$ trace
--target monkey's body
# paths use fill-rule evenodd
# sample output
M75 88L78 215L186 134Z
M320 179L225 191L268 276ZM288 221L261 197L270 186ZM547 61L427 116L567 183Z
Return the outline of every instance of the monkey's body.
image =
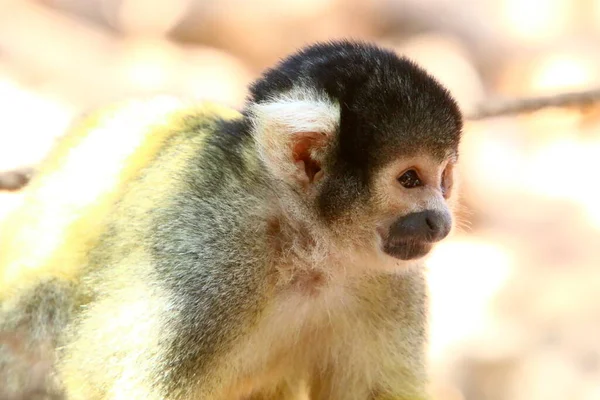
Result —
M310 133L294 149L294 157L300 157L309 179L289 182L285 162L271 164L282 145L274 145L270 125L260 125L245 114L212 105L189 107L172 99L160 98L109 110L108 115L89 118L61 141L29 185L24 205L4 227L0 244L1 297L0 332L16 332L31 353L48 355L52 365L47 390L65 393L67 399L215 399L297 399L307 390L311 399L350 400L426 400L424 357L426 334L425 286L418 258L393 272L394 259L375 249L382 241L374 232L384 210L369 214L364 207L391 201L388 194L371 188L379 200L353 204L347 197L347 190L331 196L341 179L324 178L309 171L314 159L304 155L305 143L323 140ZM0 346L0 384L20 382L17 369L12 369ZM428 245L412 240L405 246L392 236L391 250L415 257ZM289 200L312 185L331 197L317 200ZM323 218L311 213L313 201L321 204ZM328 174L338 170L326 161L319 161ZM301 106L306 107L307 91L301 92ZM363 220L353 233L345 230ZM434 179L439 183L440 171L436 165ZM314 114L302 128L315 121Z
M49 226L48 219L31 213L31 204L22 209L29 215L14 215L16 226L3 241L3 298L19 285L28 285L16 306L20 317L46 319L46 315L28 315L19 310L41 291L63 297L66 303L56 305L67 312L54 337L45 338L68 346L60 368L72 398L163 398L142 388L168 386L158 375L161 368L189 380L188 374L221 368L222 390L211 389L215 382L189 383L195 399L240 399L252 393L309 384L332 364L340 365L330 371L331 398L367 398L368 377L379 360L395 335L413 338L415 347L423 345L424 291L419 268L402 276L391 275L353 282L352 276L342 277L344 265L330 265L340 270L335 284L328 284L319 269L308 271L272 262L282 257L269 257L269 246L261 241L265 236L277 240L276 214L270 219L252 218L254 208L262 210L275 194L260 183L260 176L240 176L224 168L223 158L235 157L251 171L259 161L230 151L242 137L218 136L213 127L237 116L232 110L195 108L173 112L171 100L159 99L111 111L108 119L80 138L78 130L63 140L47 162L47 172L38 174L31 184L26 202L44 201L43 213L55 213ZM401 386L405 386L403 375L419 368L418 358L387 372ZM148 355L160 344L190 352L185 358ZM169 268L181 270L171 263L180 263L199 276L172 277L174 288L164 284L164 278L170 275ZM118 148L119 154L111 154L122 130L127 129L129 149ZM195 297L195 315L177 305L186 304L189 297ZM390 326L389 311L393 309L404 326ZM41 245L45 238L73 237L70 241ZM45 254L19 250L20 245L30 248L32 240ZM222 314L217 325L201 313ZM90 188L79 186L93 174L95 182ZM66 156L68 152L88 155L72 161ZM391 327L390 337L378 344L374 343ZM100 155L106 168L98 170L95 155ZM360 308L369 309L370 320L354 318L365 313ZM220 170L221 176L189 168ZM204 298L210 291L218 292L222 299ZM139 130L126 125L134 114ZM52 188L54 198L40 198L48 188ZM193 187L195 197L177 196ZM411 391L422 387L406 388L407 398L416 398ZM253 281L246 280L247 269L252 269ZM230 250L230 240L237 241L235 253ZM4 299L9 313L12 299ZM234 316L220 309L236 309ZM71 213L76 209L81 211L76 220ZM254 254L265 254L263 259L252 259ZM45 306L31 312L49 312ZM144 117L151 117L148 126L143 125ZM408 353L421 354L415 349L406 349ZM60 293L78 290L79 295ZM187 398L181 392L172 398ZM222 189L227 186L236 187L235 191ZM330 398L326 392L317 398ZM121 170L110 170L115 163ZM64 193L54 193L64 186Z

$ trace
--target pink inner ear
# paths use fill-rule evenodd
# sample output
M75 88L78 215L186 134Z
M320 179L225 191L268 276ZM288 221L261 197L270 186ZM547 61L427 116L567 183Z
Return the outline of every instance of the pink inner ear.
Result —
M296 134L292 151L294 162L296 164L302 163L304 167L304 172L308 178L308 182L312 183L315 179L315 175L321 171L321 167L318 161L311 157L311 151L316 148L323 146L325 141L324 135L312 132L308 132L306 133L300 133Z

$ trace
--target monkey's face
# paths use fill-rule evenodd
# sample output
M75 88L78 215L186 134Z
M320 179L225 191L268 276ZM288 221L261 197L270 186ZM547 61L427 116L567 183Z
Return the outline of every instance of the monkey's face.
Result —
M404 159L383 168L374 181L374 205L377 240L380 250L389 256L402 260L410 260L419 258L427 254L435 243L445 238L451 230L453 221L449 202L452 192L454 177L454 156L441 160L425 155L408 159Z
M305 210L305 220L326 228L320 230L320 240L335 242L337 248L347 252L377 253L387 259L400 260L414 260L427 254L433 245L448 235L453 224L448 204L453 181L453 167L462 130L462 115L450 94L434 79L413 63L390 52L370 46L342 42L315 46L289 58L258 81L252 89L250 112L261 158L276 181L285 183L294 195L285 198L298 197L296 210Z
M402 156L370 171L363 179L346 169L336 172L334 168L329 174L326 166L321 172L321 182L315 183L319 189L318 202L326 210L331 210L331 214L326 214L326 223L336 243L342 243L342 248L359 252L367 256L371 254L389 261L390 268L399 265L397 261L414 261L427 255L435 244L448 236L453 226L452 212L455 188L455 168L456 156L453 150L443 156L424 153L411 156Z

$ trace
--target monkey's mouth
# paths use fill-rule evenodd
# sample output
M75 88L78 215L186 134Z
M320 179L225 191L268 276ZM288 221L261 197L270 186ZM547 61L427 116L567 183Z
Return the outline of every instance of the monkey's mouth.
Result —
M423 257L429 253L432 247L432 243L410 240L388 240L390 239L384 241L383 251L388 255L401 260L414 260Z

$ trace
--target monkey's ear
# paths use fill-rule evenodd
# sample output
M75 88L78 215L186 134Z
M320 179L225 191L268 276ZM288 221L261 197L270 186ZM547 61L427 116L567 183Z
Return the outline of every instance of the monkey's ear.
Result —
M293 134L292 156L294 164L296 167L296 177L299 182L309 184L317 181L323 176L322 161L322 153L326 146L327 142L327 138L326 134L313 132L302 132Z
M293 184L299 184L304 186L317 182L324 174L323 162L328 151L331 147L339 122L339 107L329 101L312 98L296 99L284 98L270 102L255 104L252 108L252 114L254 121L254 133L260 155L266 166L277 178L281 178Z

